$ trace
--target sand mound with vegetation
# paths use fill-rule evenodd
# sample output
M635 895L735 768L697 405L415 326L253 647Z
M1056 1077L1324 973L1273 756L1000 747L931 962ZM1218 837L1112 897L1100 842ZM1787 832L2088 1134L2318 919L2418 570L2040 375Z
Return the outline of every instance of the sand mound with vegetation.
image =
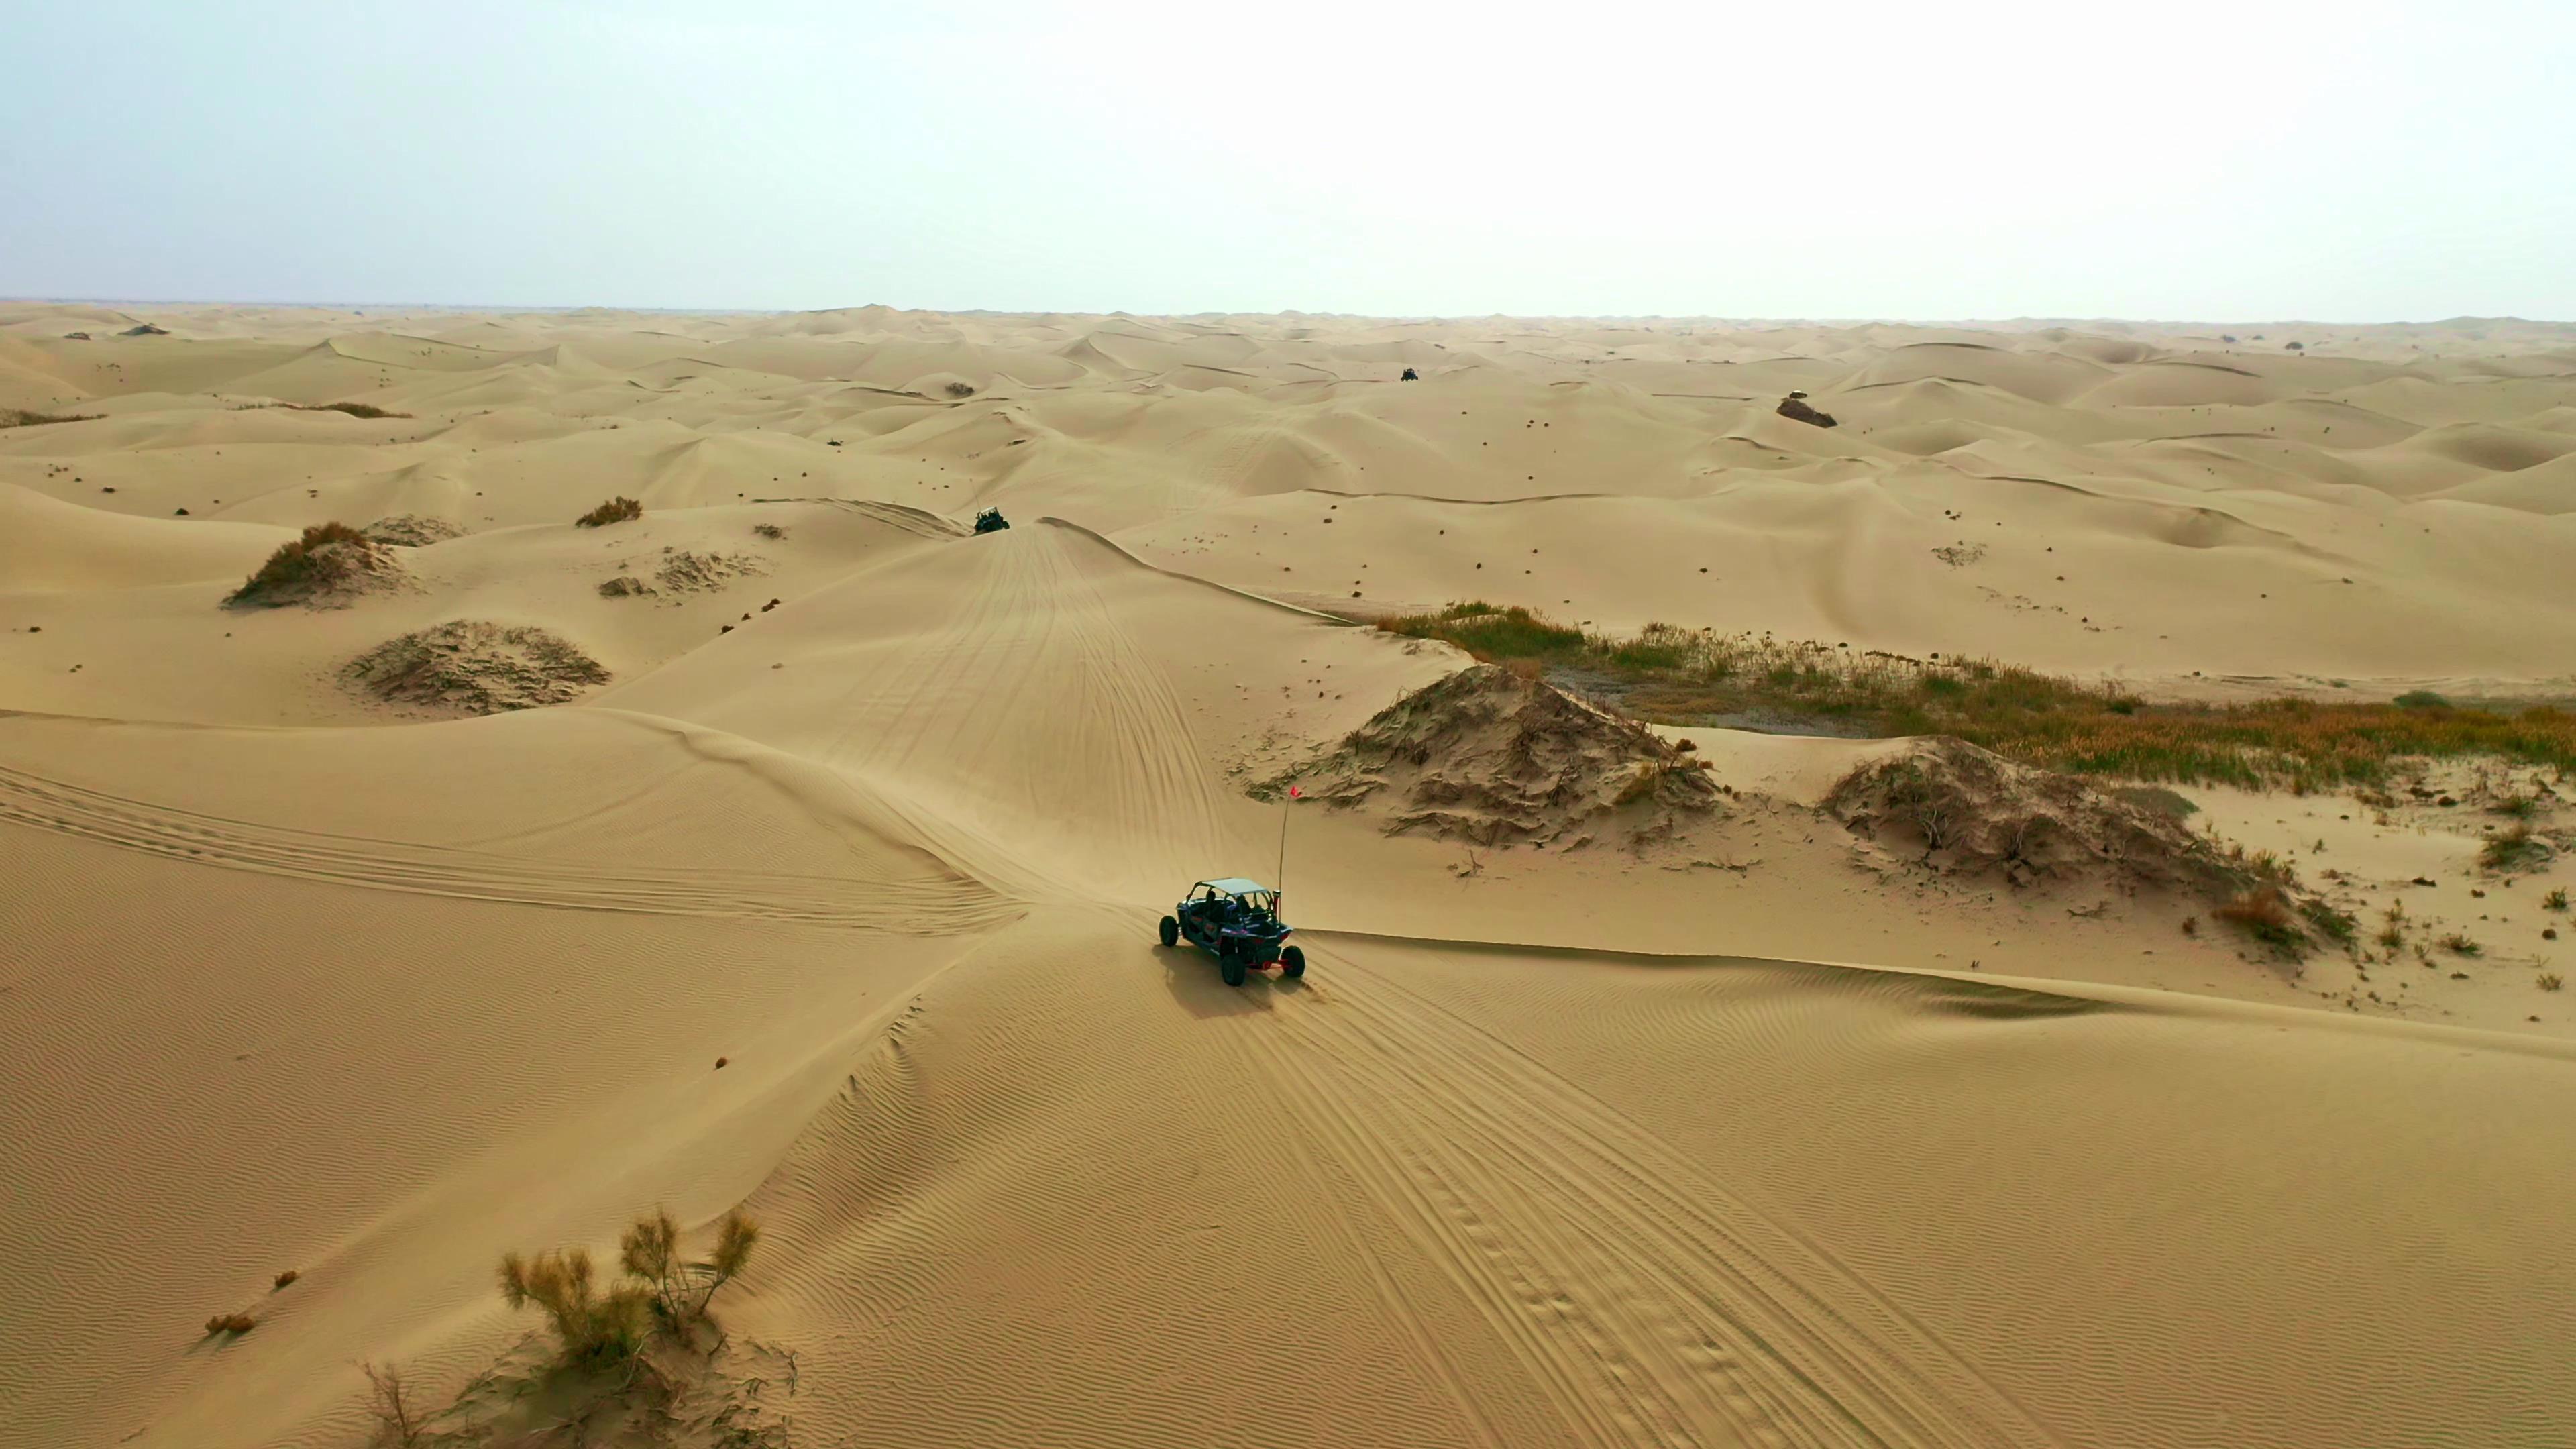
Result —
M733 579L755 575L764 571L761 561L749 554L677 550L666 554L655 575L659 587L664 591L682 593L707 591L719 588Z
M1670 832L1679 814L1712 810L1720 792L1702 762L1638 724L1594 707L1545 683L1493 665L1477 665L1417 691L1385 709L1347 737L1318 765L1300 773L1300 786L1333 803L1357 805L1391 789L1401 801L1387 828L1487 844L1557 841L1605 817L1621 814L1632 838Z
M2107 882L2125 889L2152 887L2174 890L2219 905L2218 914L2275 948L2296 952L2317 944L2350 940L2353 923L2298 885L2287 866L2269 856L2226 852L2183 826L2174 812L2156 807L2162 791L2111 792L2075 775L2025 766L1955 738L1930 736L1899 753L1861 766L1842 779L1823 803L1828 814L1875 842L1920 852L1920 862L1940 871L1969 875L1996 873L2017 886L2054 882Z
M229 606L270 608L297 605L313 608L343 607L360 596L400 589L409 581L405 569L387 547L366 535L336 522L307 527L299 538L282 545L224 602Z
M348 664L346 677L383 700L480 715L565 703L611 678L607 670L559 635L534 626L505 626L484 621L450 621L388 641Z
M422 547L464 536L468 530L448 520L428 515L404 514L381 518L365 526L362 532L367 539L380 543L412 547Z

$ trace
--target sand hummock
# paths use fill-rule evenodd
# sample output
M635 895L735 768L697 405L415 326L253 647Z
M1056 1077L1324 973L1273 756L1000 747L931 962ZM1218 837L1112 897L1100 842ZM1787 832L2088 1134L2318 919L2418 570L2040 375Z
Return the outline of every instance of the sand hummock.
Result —
M447 519L426 515L404 514L377 519L362 530L366 537L380 543L411 547L423 547L467 535L467 529Z
M243 584L222 601L232 608L274 608L297 606L314 609L344 608L360 598L409 588L410 574L388 545L336 523L307 528L300 539L282 546Z
M346 665L344 676L380 700L474 715L485 715L566 703L611 678L605 669L564 638L540 627L459 620L408 633L372 649Z
M1670 827L1672 812L1706 812L1716 807L1719 791L1705 764L1653 732L1544 683L1492 665L1476 664L1392 704L1294 777L1301 787L1329 802L1356 806L1387 790L1397 797L1385 828L1488 845L1556 841L1623 810L1635 810L1629 835Z

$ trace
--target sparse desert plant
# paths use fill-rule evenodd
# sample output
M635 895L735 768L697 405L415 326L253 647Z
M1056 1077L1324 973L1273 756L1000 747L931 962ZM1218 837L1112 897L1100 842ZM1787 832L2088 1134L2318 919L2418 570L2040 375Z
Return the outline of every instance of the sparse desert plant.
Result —
M2567 891L2563 888L2553 888L2544 898L2543 903L2544 908L2552 911L2563 912L2569 910L2569 899Z
M2563 979L2559 974L2552 972L2542 972L2536 980L2541 991L2552 992L2560 991L2563 987Z
M2181 923L2181 932L2187 936L2197 936L2199 929L2199 921L2197 916L2186 916Z
M2337 703L2286 698L2231 705L2145 702L2109 687L1981 659L1911 657L1831 643L1652 624L1630 636L1601 635L1513 606L1468 600L1434 612L1386 618L1376 627L1402 636L1451 642L1479 660L1528 673L1580 672L1580 691L1640 721L1701 726L1748 713L1832 721L1880 736L1948 734L2037 767L2140 781L2200 782L2312 792L2381 787L2417 759L2485 755L2561 770L2576 765L2576 713L2545 705L2515 710L2461 707L2423 690L2389 703ZM2396 797L2380 788L2371 799L2392 808Z
M284 596L308 592L340 584L364 569L377 545L357 530L335 521L306 527L299 538L281 545L225 602L240 602L263 596Z
M754 525L752 532L765 539L776 540L783 539L786 535L785 529L775 524L762 523Z
M720 1221L715 1249L707 1260L688 1260L679 1252L677 1224L663 1211L636 1220L621 1237L621 1281L604 1289L598 1285L590 1253L578 1248L541 1253L530 1259L514 1252L504 1256L500 1270L501 1291L513 1310L534 1303L545 1312L558 1338L564 1363L576 1367L599 1367L632 1359L658 1331L686 1340L705 1319L711 1296L742 1271L759 1239L757 1223L737 1209Z
M420 1403L399 1364L388 1364L381 1367L371 1361L359 1365L370 1384L370 1410L378 1425L377 1443L399 1449L414 1449L429 1442L431 1412Z
M257 1319L249 1314L236 1312L227 1314L218 1314L210 1318L206 1325L206 1334L211 1335L236 1335L249 1332L256 1327Z
M953 381L945 385L945 392L950 398L961 399L973 396L976 390L973 386L961 381Z
M2393 952L2404 943L2404 926L2407 920L2402 902L2392 902L2383 914L2384 925L2375 938L2379 944Z
M2256 940L2279 951L2294 954L2307 942L2281 890L2266 886L2247 891L2212 910L2211 915L2238 927Z
M282 1290L299 1280L300 1274L298 1270L289 1269L278 1273L273 1280L273 1290Z
M2520 820L2529 820L2538 813L2539 803L2537 796L2529 793L2515 793L2501 798L2489 807L2490 813L2504 815Z
M2488 839L2481 848L2480 861L2483 866L2492 871L2509 871L2537 865L2547 859L2551 853L2549 846L2538 838L2527 824L2518 824L2508 830Z
M2482 946L2463 932L2453 931L2439 938L2436 944L2454 954L2466 957L2476 957L2482 953Z
M637 1219L621 1240L621 1265L626 1274L649 1287L654 1312L663 1327L684 1334L704 1317L711 1297L744 1268L760 1234L756 1222L738 1210L727 1214L719 1225L717 1245L709 1259L693 1262L685 1259L679 1251L677 1226L667 1212L658 1211L651 1217Z
M2356 917L2321 900L2311 900L2302 906L2301 913L2319 934L2339 945L2352 945L2356 935Z
M101 415L56 415L31 410L10 408L0 410L0 428L9 428L81 421L97 420Z
M576 519L576 526L597 527L640 518L643 511L640 501L620 495L613 498Z
M557 1336L564 1362L580 1366L595 1366L628 1360L642 1347L651 1330L651 1293L640 1284L623 1284L603 1292L596 1286L593 1260L585 1248L543 1252L530 1259L515 1252L505 1255L499 1270L503 1298L514 1311L535 1303L546 1315Z

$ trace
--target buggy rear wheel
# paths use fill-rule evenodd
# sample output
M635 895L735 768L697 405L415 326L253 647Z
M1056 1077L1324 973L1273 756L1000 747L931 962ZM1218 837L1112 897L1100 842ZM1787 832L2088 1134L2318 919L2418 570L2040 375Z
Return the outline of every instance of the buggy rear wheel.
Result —
M1167 948L1175 946L1178 940L1179 928L1177 920L1173 916L1167 915L1161 918L1159 926L1160 944Z
M1229 951L1220 954L1219 961L1222 980L1228 987L1240 987L1245 983L1247 972L1246 963L1240 955Z
M1283 978L1290 979L1301 978L1305 970L1305 957L1301 947L1290 944L1281 951L1279 959Z

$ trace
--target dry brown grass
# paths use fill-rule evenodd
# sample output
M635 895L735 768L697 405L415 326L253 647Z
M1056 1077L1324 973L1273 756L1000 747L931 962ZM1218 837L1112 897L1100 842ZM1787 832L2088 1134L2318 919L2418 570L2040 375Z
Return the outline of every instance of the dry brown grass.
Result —
M2254 939L2278 951L2295 954L2306 944L2296 916L2281 891L2270 887L2259 887L2243 893L2212 910L2212 916L2236 926Z
M1634 636L1596 635L1520 608L1472 602L1379 623L1388 632L1455 643L1480 660L1524 670L1580 670L1591 688L1634 717L1665 724L1705 724L1748 715L1804 719L1876 736L1954 735L2026 764L2083 774L2309 791L2381 785L2401 757L2492 755L2530 764L2576 768L2576 715L2545 706L2515 711L2462 708L2428 695L2383 703L2325 703L2286 699L2228 706L2144 703L2119 691L1984 659L1920 659L1821 643L1650 624Z
M641 518L643 510L640 501L619 495L600 505L575 520L577 527L595 527Z

